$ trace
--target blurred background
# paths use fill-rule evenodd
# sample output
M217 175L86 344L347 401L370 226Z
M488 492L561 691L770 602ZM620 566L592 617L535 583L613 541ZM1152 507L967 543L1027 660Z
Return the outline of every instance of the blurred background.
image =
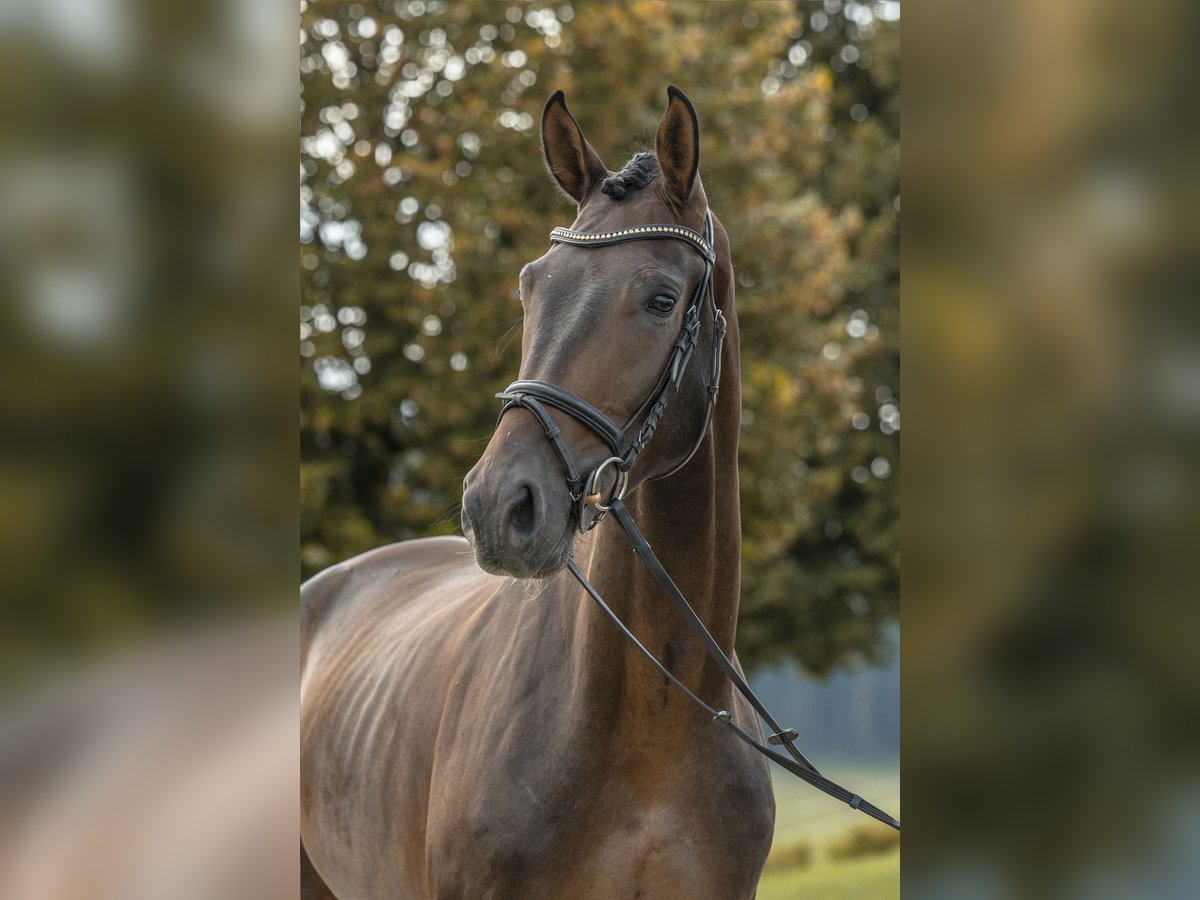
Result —
M0 543L0 898L283 898L297 895L295 682L297 534L294 333L295 274L296 8L280 2L132 3L125 0L20 0L0 4L0 101L5 123L0 139Z
M651 139L671 80L694 99L704 127L702 175L735 243L747 394L743 473L749 558L741 638L759 684L806 737L820 766L887 806L894 772L895 558L898 425L895 156L899 7L877 3L615 4L502 3L450 6L323 4L298 8L268 0L195 4L48 0L0 5L5 130L0 139L0 275L5 327L0 333L0 897L295 897L295 590L300 578L358 547L452 525L459 479L483 447L496 410L485 397L516 367L514 273L571 214L541 171L535 125L547 93L559 86L610 167ZM908 832L902 893L918 898L1180 898L1198 894L1200 823L1197 519L1200 364L1196 303L1196 8L1167 0L986 6L931 0L905 18L904 453L903 751ZM852 814L781 793L779 842L761 896L896 896L897 851L850 827ZM296 289L301 290L302 531L296 489ZM295 174L301 137L301 248L296 266ZM296 65L301 65L303 107L297 135ZM881 747L860 760L845 747Z
M1193 640L1200 631L1198 540L1200 381L1197 288L1197 77L1191 44L1198 22L1195 4L1152 2L976 5L941 2L911 6L905 24L904 384L906 388L903 741L907 819L904 893L922 897L1180 898L1200 893L1199 669Z
M432 534L459 533L461 481L488 443L499 409L493 395L517 377L521 345L520 268L546 250L549 229L573 222L575 208L558 192L542 161L538 126L547 96L561 88L591 143L613 171L653 142L672 81L687 93L701 119L701 173L711 205L731 236L743 344L741 474L745 574L737 650L766 696L805 736L806 751L874 802L897 811L899 735L899 6L895 3L479 3L420 0L397 4L302 3L301 234L301 564L305 575L383 543ZM816 862L861 816L801 790L788 795L777 850L796 862L802 840ZM893 844L885 842L894 890L899 866Z
M741 460L746 581L739 651L752 666L788 658L821 675L845 663L888 659L886 629L898 615L899 273L898 11L896 4L840 5L664 3L534 5L420 2L378 7L308 2L302 13L302 70L300 307L302 564L306 575L374 546L430 533L458 533L462 479L485 447L499 412L493 395L515 378L519 361L521 310L515 295L519 268L545 251L550 228L573 221L575 206L558 192L542 162L537 123L551 91L562 88L591 142L613 170L653 142L671 80L683 87L702 118L702 176L713 208L731 234L743 343L744 412ZM738 49L716 59L709 52L716 39Z

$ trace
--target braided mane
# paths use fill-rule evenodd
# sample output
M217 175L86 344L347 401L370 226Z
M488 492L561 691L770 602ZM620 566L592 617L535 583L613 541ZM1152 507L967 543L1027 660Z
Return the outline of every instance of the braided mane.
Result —
M644 151L635 154L620 171L605 178L601 183L600 191L616 200L622 200L630 191L642 189L660 176L660 168L655 154Z

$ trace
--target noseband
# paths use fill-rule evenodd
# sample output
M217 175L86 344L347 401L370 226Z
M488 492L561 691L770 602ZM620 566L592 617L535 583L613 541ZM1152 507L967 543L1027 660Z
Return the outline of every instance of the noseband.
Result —
M712 278L715 257L711 211L706 211L703 235L681 225L664 224L636 226L608 232L587 233L559 227L551 232L551 242L587 247L607 246L636 240L675 239L693 248L705 260L705 271L690 300L670 356L653 390L623 428L592 404L559 385L539 380L517 380L496 396L504 402L500 416L516 406L529 410L542 426L563 466L580 534L592 529L625 491L634 462L652 438L673 390L677 392L699 337L701 318L707 297L713 320L713 347L704 421L687 455L667 471L651 477L664 478L678 471L695 455L708 429L719 388L722 346L727 326L725 317L716 304ZM545 407L561 410L586 426L607 445L612 454L585 477L580 472L557 426ZM611 467L617 478L606 504L601 494L602 474ZM588 521L586 507L592 504L598 512ZM632 441L627 436L640 420L641 425Z

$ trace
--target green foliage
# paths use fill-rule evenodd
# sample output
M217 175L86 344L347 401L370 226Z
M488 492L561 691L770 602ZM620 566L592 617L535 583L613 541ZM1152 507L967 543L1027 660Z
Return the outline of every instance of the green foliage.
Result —
M653 140L669 81L686 90L702 120L702 174L711 203L732 237L743 338L744 423L741 460L745 566L739 651L748 666L786 658L816 672L877 654L883 629L898 613L898 37L896 24L870 15L871 5L652 3L552 5L425 1L363 4L309 3L303 8L301 165L302 559L305 575L372 546L425 534L456 532L461 480L485 446L498 412L492 395L516 375L521 310L514 296L520 265L543 252L550 227L571 221L571 206L554 188L540 159L537 125L546 96L561 87L593 144L613 169Z

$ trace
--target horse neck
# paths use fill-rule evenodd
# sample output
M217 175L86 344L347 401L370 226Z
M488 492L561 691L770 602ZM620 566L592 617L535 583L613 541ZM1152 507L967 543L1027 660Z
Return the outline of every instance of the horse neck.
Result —
M740 415L736 327L731 318L730 339L725 346L724 377L710 432L686 467L664 480L644 482L627 500L629 510L654 552L726 655L732 655L739 601L741 536L737 463L737 446ZM589 578L620 618L650 651L690 688L715 700L729 690L725 678L677 613L647 568L641 564L617 522L610 515L596 530L587 570ZM577 655L597 670L598 681L627 693L660 696L665 681L584 595L580 595Z

